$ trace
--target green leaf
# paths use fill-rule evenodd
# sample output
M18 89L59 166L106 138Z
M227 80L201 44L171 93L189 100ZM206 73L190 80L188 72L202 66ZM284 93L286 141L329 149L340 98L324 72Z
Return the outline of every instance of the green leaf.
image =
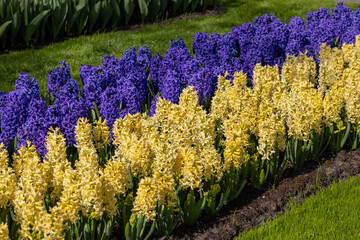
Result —
M102 28L104 29L106 26L108 22L111 18L113 14L112 4L111 4L110 0L107 0L102 2L102 5L100 13L101 18L102 22Z
M70 20L71 21L68 21L65 27L66 29L67 34L69 34L72 28L74 23L76 22L79 17L79 16L85 8L86 0L80 0L79 4L75 6L75 12L73 14Z
M199 0L193 0L192 2L191 11L194 11L199 4Z
M3 19L4 19L6 11L6 5L5 0L0 0L0 21Z
M348 138L351 128L351 123L349 122L348 121L345 134L342 139L340 145L340 149L338 150L342 149L346 142ZM1 33L0 35L1 37Z
M39 28L43 19L49 14L50 10L44 10L33 19L26 28L25 41L27 45L28 45L31 38L35 32L35 31L39 30Z
M164 15L165 10L166 12L168 1L166 0L160 0L161 3L159 13L161 16Z
M180 6L181 2L181 0L172 0L173 6L173 13L175 14Z
M101 118L100 117L100 115L98 107L96 103L94 103L94 107L97 119Z
M148 8L146 3L145 0L138 0L139 7L142 19L142 21L143 23L148 14Z
M21 14L20 12L16 12L13 16L12 24L11 28L10 37L11 43L14 44L17 35L21 26Z
M116 27L118 24L121 18L121 12L118 4L115 0L111 0L111 4L113 12L112 21L113 27Z
M93 28L97 21L100 13L101 6L101 2L97 2L91 10L89 14L89 23L88 28L90 32L92 28Z
M133 0L124 0L124 6L126 21L126 23L127 25L133 13L134 9L134 4Z
M0 40L5 33L7 29L10 25L12 22L13 21L8 21L4 23L0 26Z
M124 233L125 233L126 240L132 240L132 233L131 229L130 222L127 222Z
M68 12L68 6L67 4L63 4L60 6L55 6L57 7L53 10L52 19L52 25L53 37L56 38L56 37L63 26Z
M137 219L136 226L136 237L140 237L138 238L141 239L141 237L146 225L146 220L144 216L143 215L141 216Z
M149 11L151 15L150 17L151 19L155 19L159 12L161 7L161 1L159 0L151 0L149 7L150 8Z
M85 235L83 235L85 240L90 239L91 235L91 231L89 227L89 224L86 223L84 227L84 231L83 229L84 234Z
M28 1L30 0L24 0L24 6L22 10L24 11L24 23L26 28L28 25L28 20L29 22L28 15L29 7L29 3Z
M89 17L89 7L87 6L86 5L80 14L77 22L78 24L78 33L82 33L88 21Z

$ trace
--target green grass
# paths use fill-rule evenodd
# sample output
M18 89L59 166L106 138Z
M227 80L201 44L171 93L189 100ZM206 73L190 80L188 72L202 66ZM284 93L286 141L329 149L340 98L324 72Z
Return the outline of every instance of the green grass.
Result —
M41 93L47 93L46 88L47 76L50 70L58 66L59 61L66 60L71 68L71 73L74 79L81 81L78 73L81 64L99 65L104 54L119 56L132 45L138 49L141 45L148 45L153 53L159 53L164 54L168 48L170 40L182 36L189 49L192 49L192 41L194 33L199 31L224 33L231 31L232 27L244 23L253 21L255 17L260 16L266 13L273 13L283 21L288 21L294 15L304 18L307 12L316 10L322 7L332 8L336 5L336 1L328 0L247 0L222 0L221 2L229 9L226 13L218 16L202 17L190 21L182 20L176 20L169 24L145 26L139 29L133 31L127 30L101 34L97 34L90 36L83 36L67 40L62 42L49 45L40 50L36 50L32 49L18 52L14 52L6 55L0 55L0 91L13 91L18 72L26 72L36 78L39 83ZM357 7L356 3L347 5L353 9Z
M359 219L360 213L360 177L353 177L346 181L333 184L328 189L323 189L318 193L307 199L301 205L293 203L290 204L290 210L283 215L276 217L274 221L268 222L262 225L258 228L254 228L244 234L240 239L305 239L339 239L343 240L348 239L360 239L360 223Z

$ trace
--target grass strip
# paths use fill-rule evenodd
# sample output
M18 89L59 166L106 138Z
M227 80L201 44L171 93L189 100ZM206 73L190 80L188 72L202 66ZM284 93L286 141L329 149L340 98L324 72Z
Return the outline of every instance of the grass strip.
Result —
M175 39L179 36L182 36L189 49L192 49L192 42L194 33L199 31L206 32L218 32L222 34L230 31L233 26L240 25L247 22L252 22L256 17L268 13L274 13L280 20L288 22L292 16L298 16L304 18L309 11L314 11L320 8L324 7L332 9L337 3L331 0L318 1L304 0L221 0L220 4L227 7L228 11L224 14L209 16L204 16L191 20L179 19L167 24L159 24L147 25L135 30L126 30L108 33L96 34L89 36L82 36L46 46L39 50L32 49L0 55L0 91L4 91L8 92L14 90L14 84L20 72L26 72L31 76L36 78L39 84L41 94L47 94L47 78L49 71L57 66L60 61L65 60L70 64L72 77L80 83L79 71L81 64L100 65L103 55L114 55L119 58L125 50L132 46L138 48L142 45L148 45L152 51L153 54L158 53L164 54L169 47L169 43L170 39ZM346 4L352 9L356 8L358 4Z
M283 215L275 217L275 220L262 224L259 228L254 228L247 232L240 234L239 239L330 239L360 239L360 224L359 220L360 212L360 177L353 177L347 180L333 184L305 200L302 204L290 203L290 210Z

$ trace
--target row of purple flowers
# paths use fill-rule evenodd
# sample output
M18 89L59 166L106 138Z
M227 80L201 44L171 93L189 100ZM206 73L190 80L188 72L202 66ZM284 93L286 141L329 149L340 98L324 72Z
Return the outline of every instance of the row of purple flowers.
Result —
M344 43L354 43L356 35L360 34L360 7L354 11L350 10L344 3L339 3L331 12L327 9L322 9L307 14L305 23L300 17L293 17L287 25L272 15L266 15L256 18L254 22L241 25L233 28L231 32L221 35L217 33L196 33L193 40L193 56L180 36L177 41L171 40L170 47L164 57L157 53L153 58L150 49L146 46L141 47L137 53L134 47L124 52L121 59L110 56L104 56L101 66L82 65L80 72L83 87L81 91L78 83L70 77L70 69L65 61L60 62L60 66L50 72L48 78L48 91L49 99L46 103L40 96L38 82L25 73L21 73L15 84L15 90L9 93L0 92L0 118L1 124L0 141L4 141L8 146L15 140L18 147L25 144L28 139L35 144L41 157L45 154L44 142L49 126L59 127L67 140L67 146L75 144L74 133L74 128L79 117L86 117L94 111L107 120L108 127L112 125L116 118L142 111L148 111L150 115L155 114L157 95L176 103L184 86L193 85L198 92L200 104L209 103L217 87L217 76L229 72L230 76L236 71L243 70L251 79L254 66L258 63L273 65L278 64L280 69L288 54L296 55L300 52L305 52L316 59L320 46L324 42L332 46L340 46Z

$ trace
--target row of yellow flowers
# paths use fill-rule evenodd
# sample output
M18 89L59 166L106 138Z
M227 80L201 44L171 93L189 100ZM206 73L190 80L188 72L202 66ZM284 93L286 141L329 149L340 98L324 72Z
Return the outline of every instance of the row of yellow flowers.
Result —
M179 105L159 98L156 113L152 118L144 114L131 115L116 121L113 127L113 138L110 144L110 130L102 119L91 123L86 119L79 119L76 129L76 155L69 154L64 138L59 129L50 129L46 142L47 155L40 161L34 146L30 142L9 158L5 145L0 144L0 239L109 239L116 222L127 239L147 238L156 230L159 235L169 235L180 220L186 224L192 224L204 212L211 216L215 215L225 202L236 199L247 181L260 188L266 179L272 179L281 174L290 163L295 167L301 167L307 159L316 159L326 148L338 152L346 144L351 148L357 148L359 141L360 103L360 38L358 37L355 45L344 45L341 49L322 46L319 66L303 53L297 57L289 56L280 73L277 66L272 67L257 65L254 70L253 81L254 85L250 87L247 77L241 72L235 74L230 81L227 76L219 77L218 89L208 112L199 105L197 94L192 87L186 88L180 96Z

